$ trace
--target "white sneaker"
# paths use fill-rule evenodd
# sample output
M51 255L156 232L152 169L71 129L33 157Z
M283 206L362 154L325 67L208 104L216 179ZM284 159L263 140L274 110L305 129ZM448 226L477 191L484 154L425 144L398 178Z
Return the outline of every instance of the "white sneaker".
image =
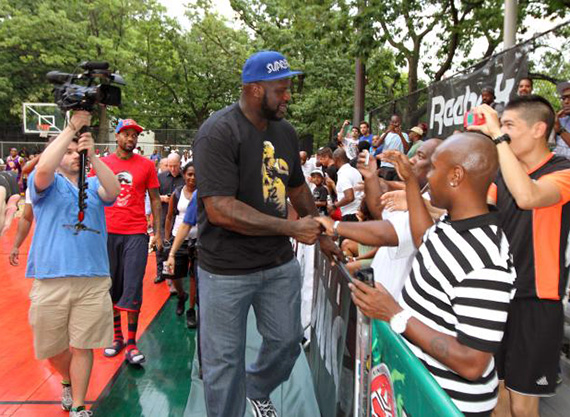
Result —
M93 416L93 412L91 410L83 409L84 410L76 411L70 411L69 417L89 417Z
M253 415L256 417L279 417L276 410L270 399L258 400L248 399L247 400L249 401L252 407Z
M63 410L68 411L72 408L73 401L72 398L71 386L66 385L62 385L62 387L61 406Z

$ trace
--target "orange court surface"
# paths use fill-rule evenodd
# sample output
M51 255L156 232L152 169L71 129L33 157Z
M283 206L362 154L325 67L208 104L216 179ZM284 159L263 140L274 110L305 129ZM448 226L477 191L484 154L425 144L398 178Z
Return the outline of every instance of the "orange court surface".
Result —
M0 352L0 416L29 417L60 417L68 415L59 408L61 392L60 377L52 370L47 361L36 361L33 350L32 334L28 321L29 298L28 294L32 285L32 280L25 277L26 260L33 234L32 230L20 249L20 259L19 266L11 266L8 257L13 244L19 219L15 218L8 233L0 238L0 277L5 286L0 298L0 344L2 348ZM155 255L149 255L144 281L143 294L144 303L140 316L138 336L139 338L169 297L167 285L152 285L156 270ZM124 356L121 352L116 358L105 358L99 348L94 355L94 365L86 400L88 406L94 402L124 362ZM123 316L123 331L126 336L126 316Z

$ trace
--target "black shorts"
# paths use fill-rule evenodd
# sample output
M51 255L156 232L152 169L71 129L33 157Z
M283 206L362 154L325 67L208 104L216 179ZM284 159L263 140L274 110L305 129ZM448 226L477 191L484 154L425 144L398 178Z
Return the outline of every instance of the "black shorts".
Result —
M170 279L179 279L186 278L188 274L189 270L189 261L190 261L188 249L188 241L184 240L180 247L177 251L175 255L175 261L174 274L172 275L163 274L165 278Z
M123 235L109 233L107 245L109 257L111 280L112 278L111 297L115 308L128 311L139 311L142 304L142 296L143 280L147 262L149 237L145 234Z
M2 186L6 189L6 193L5 202L7 203L10 197L13 195L19 194L19 187L16 172L12 171L2 171L0 174L0 186Z
M509 314L501 347L495 357L499 379L504 380L506 388L518 393L531 396L552 396L555 392L563 334L564 315L562 301L531 299L513 299L509 308Z

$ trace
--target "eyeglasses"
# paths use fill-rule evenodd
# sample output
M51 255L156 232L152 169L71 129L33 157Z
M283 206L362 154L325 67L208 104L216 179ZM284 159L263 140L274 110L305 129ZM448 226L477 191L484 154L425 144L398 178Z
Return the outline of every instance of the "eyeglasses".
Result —
M560 100L562 101L570 99L570 94L566 94L568 95L564 95L560 96Z

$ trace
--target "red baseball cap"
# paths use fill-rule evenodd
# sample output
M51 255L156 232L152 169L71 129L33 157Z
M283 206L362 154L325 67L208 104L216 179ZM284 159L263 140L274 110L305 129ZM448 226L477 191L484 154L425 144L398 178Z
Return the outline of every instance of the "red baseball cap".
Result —
M139 125L138 125L136 121L132 119L121 119L117 125L116 129L116 133L119 133L124 130L130 128L134 129L139 133L140 133L145 129Z

